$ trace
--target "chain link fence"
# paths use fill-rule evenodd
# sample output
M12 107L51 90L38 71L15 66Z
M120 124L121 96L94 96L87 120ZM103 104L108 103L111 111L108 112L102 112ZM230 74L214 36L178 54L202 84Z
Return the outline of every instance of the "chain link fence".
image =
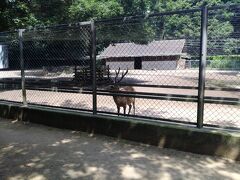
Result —
M21 72L19 71L20 67L20 57L19 44L18 33L16 32L2 32L4 33L0 33L0 84L0 88L1 94L0 99L12 102L17 102L22 101L21 84L20 80L21 78Z
M199 11L190 12L181 13L159 14L146 17L133 17L114 20L99 21L96 25L97 31L97 60L106 66L110 68L110 79L112 83L106 83L98 87L99 94L98 95L98 111L104 113L117 113L117 104L120 108L120 112L123 113L124 106L123 103L125 97L119 97L102 91L107 90L116 93L135 93L135 112L130 113L130 115L141 117L155 118L173 121L184 121L190 123L196 123L197 119L197 105L198 69L191 71L186 71L186 60L193 56L199 58L200 36L201 17ZM184 32L178 27L188 25L176 23L182 19L186 19L195 22L196 32ZM128 72L120 82L115 82L116 73L120 68L120 72L117 78L121 80L122 72ZM129 87L133 87L135 91L129 92ZM190 87L192 89L187 95L186 90ZM190 95L192 102L186 102ZM129 102L124 104L128 106ZM121 83L121 87L117 86ZM195 46L192 45L194 42Z
M239 34L240 6L228 6L226 7L210 7L146 15L93 21L69 25L62 25L49 27L20 30L19 32L6 32L0 34L0 81L1 85L0 90L1 100L23 103L30 106L36 105L93 112L93 114L105 114L113 116L127 116L155 120L159 120L194 124L200 126L205 125L240 128L240 111L239 107L240 75ZM203 51L207 48L207 54Z
M91 51L91 33L90 24L85 25L78 25L46 28L33 30L26 30L23 34L24 60L26 84L27 102L33 104L44 105L87 110L92 110L91 90L84 93L78 93L88 88L86 83L84 87L81 81L81 72L84 67L89 67L91 59L90 57ZM90 78L88 74L86 78Z
M216 105L213 103L206 103L204 110L204 122L207 124L215 125L217 121L222 126L240 127L239 123L240 117L240 105L239 107L240 91L240 36L239 32L240 12L240 6L232 6L232 7L216 9L210 9L208 13L208 50L206 76L206 90L205 97L206 99L215 98L215 100L221 101L223 103ZM217 33L215 33L217 28Z

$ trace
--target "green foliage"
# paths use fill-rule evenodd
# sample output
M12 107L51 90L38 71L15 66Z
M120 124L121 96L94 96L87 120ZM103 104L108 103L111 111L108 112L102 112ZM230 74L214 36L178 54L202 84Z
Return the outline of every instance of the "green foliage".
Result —
M199 38L200 34L200 27L201 23L200 12L192 13L181 15L166 16L163 21L164 25L163 28L164 28L162 37L168 37L166 38L177 37L182 37ZM189 9L199 7L206 3L210 6L222 4L225 4L226 2L219 0L164 0L159 1L152 1L151 7L153 12L169 11L183 9ZM211 15L209 18L208 28L210 37L218 37L227 36L233 31L233 27L230 22L230 19L233 14L230 13L223 10L223 11L219 12L215 15Z
M228 55L233 54L238 54L239 52L238 48L240 47L240 40L238 39L232 38L228 38L226 41L225 45L224 46L224 50L225 54L230 54Z
M68 23L76 21L84 21L92 19L110 18L120 16L126 16L140 14L142 15L151 13L183 9L189 9L202 6L206 2L209 6L230 3L238 3L240 0L233 0L229 1L225 0L48 0L5 0L0 2L0 31L9 30L31 26L40 25L44 25L64 23ZM127 21L113 25L106 25L98 26L98 38L107 42L117 42L130 41L138 43L146 43L153 40L165 39L184 38L199 39L200 33L200 12L181 15L164 16L153 18L148 18L141 20L131 22ZM210 39L228 37L233 31L233 27L230 20L233 15L233 13L221 10L215 14L209 17L208 33ZM224 51L229 54L235 51L237 51L231 47L236 47L240 44L234 40L230 40L226 42Z
M210 56L209 55L208 60L210 60L209 68L210 66L210 68L219 69L226 69L224 70L230 69L239 70L240 68L240 56L238 55L224 55L220 56Z
M30 0L31 2L31 9L35 16L40 22L43 25L58 24L62 23L66 23L68 20L68 9L72 2L71 0Z
M236 61L240 61L240 55L219 55L215 56L208 56L208 58L206 59L211 60L216 61L214 60L219 61L223 60Z
M150 8L149 8L151 1L147 0L119 0L119 2L123 8L123 15L127 16L128 15L136 15L136 14L140 15L145 14L149 12L150 12Z
M39 22L35 17L34 13L31 12L30 3L29 1L8 1L10 2L5 1L3 2L1 2L0 22L0 29L1 31L14 29L18 28L22 28L28 26L33 26L39 23Z
M85 21L90 19L103 18L107 18L116 16L122 14L123 10L123 9L119 3L115 0L110 0L106 1L102 0L76 0L69 8L69 18L72 20L81 21Z
M167 38L175 38L173 37L180 38L199 38L200 34L200 12L198 12L193 14L187 15L178 15L166 16L164 22L164 36Z

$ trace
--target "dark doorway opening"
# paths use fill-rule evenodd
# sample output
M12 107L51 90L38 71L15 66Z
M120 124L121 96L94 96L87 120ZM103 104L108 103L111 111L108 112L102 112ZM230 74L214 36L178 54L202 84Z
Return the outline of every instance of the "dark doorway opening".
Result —
M140 57L135 57L134 60L134 69L142 69L142 58Z

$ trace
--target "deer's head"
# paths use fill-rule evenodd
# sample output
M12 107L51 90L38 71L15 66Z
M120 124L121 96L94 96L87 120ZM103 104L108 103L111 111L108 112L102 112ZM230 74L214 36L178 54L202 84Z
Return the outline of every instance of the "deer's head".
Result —
M117 71L116 69L115 71L115 75L113 83L115 84L109 86L109 90L113 90L114 91L119 90L119 84L127 74L128 72L128 68L125 72L123 71L122 70L122 74L120 78L119 79L120 70L120 66Z

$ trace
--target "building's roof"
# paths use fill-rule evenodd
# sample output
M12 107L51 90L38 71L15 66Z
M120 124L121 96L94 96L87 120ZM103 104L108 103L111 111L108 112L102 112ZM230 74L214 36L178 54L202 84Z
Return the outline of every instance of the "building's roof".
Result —
M144 44L126 43L118 43L109 45L99 56L101 58L122 57L136 57L163 56L167 56L182 55L183 48L185 43L185 39L181 39L177 40L168 40L154 41L148 44Z

